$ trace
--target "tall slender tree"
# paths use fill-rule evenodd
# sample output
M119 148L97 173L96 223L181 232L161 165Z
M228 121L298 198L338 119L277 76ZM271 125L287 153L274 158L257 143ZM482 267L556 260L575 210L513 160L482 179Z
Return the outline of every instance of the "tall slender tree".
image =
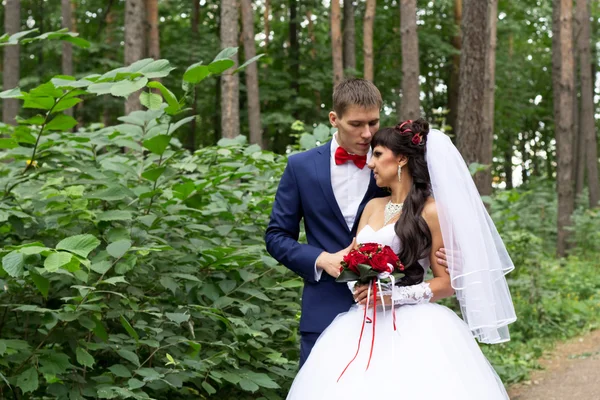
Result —
M147 41L147 56L154 59L160 59L160 47L159 24L159 17L158 0L146 0L146 6L147 36L148 40Z
M145 51L145 34L144 23L145 19L144 0L126 0L125 7L125 47L124 51L125 65L129 65L143 58ZM127 100L125 106L125 113L128 114L134 111L143 109L139 99L139 91L130 95Z
M349 69L355 70L356 68L355 32L355 15L353 0L344 0L343 13L343 66L344 70Z
M480 191L481 195L491 195L492 191L492 175L491 168L493 157L494 118L495 76L497 31L498 0L488 0L488 16L487 37L486 39L488 48L487 53L485 73L484 115L483 113L482 141L481 163L491 166L484 171L481 171L479 178L481 180Z
M73 67L73 44L65 41L62 45L62 74L72 76L74 72ZM61 5L62 27L66 28L70 31L74 31L74 24L73 17L72 0L62 0ZM64 112L68 115L73 116L73 108L70 108Z
M298 37L298 17L297 10L298 4L297 0L289 0L289 39L290 61L289 61L291 76L291 87L297 97L300 95L300 45ZM299 117L296 110L293 113L296 119Z
M259 92L258 69L256 63L252 63L245 68L245 72L248 108L248 113L250 137L250 143L263 146L262 139L262 129L260 117L260 99ZM253 10L252 10L252 0L241 0L243 38L245 59L248 60L256 56L255 42Z
M192 152L196 150L196 134L198 115L197 101L198 95L198 86L195 86L193 91L192 108L192 114L196 116L191 122L190 132L188 134L186 142L186 148ZM191 30L193 43L197 43L199 36L200 10L200 0L192 0ZM197 46L193 46L192 50L190 53L190 63L196 62L197 54Z
M451 56L452 63L448 87L448 107L447 122L451 129L452 133L456 133L456 122L458 110L459 86L460 60L460 54L462 43L461 33L462 15L462 0L454 0L454 17L456 33L452 39L452 45L456 51Z
M341 21L341 12L339 0L331 0L331 28L333 69L333 80L335 86L343 80L343 67L342 44Z
M590 9L589 0L577 0L576 12L579 29L577 44L580 66L581 96L581 112L579 120L581 136L581 141L586 152L585 157L587 169L587 177L589 192L589 199L590 207L597 207L600 200L600 190L598 178L597 136L594 117L593 86L592 68L590 44L591 38Z
M484 139L481 129L484 123L483 118L484 110L486 66L488 43L487 39L488 11L488 2L479 0L464 0L464 13L462 23L462 48L460 64L460 79L457 127L457 140L458 148L468 164L476 162L482 164ZM487 193L480 171L474 178L479 191Z
M265 48L268 48L269 43L270 39L270 24L269 20L270 16L270 0L265 0L264 7L263 21L264 25L265 41Z
M363 24L363 37L364 71L364 79L371 81L374 81L374 72L373 49L373 30L376 7L376 0L366 0L366 7Z
M571 215L574 209L573 164L573 103L574 80L572 22L573 0L553 0L553 79L555 132L556 142L558 204L558 219L557 252L559 256L565 256L568 246L568 232L566 228L571 224Z
M232 58L235 64L234 67L224 72L221 76L221 128L223 137L232 138L240 135L239 106L239 78L237 74L233 74L233 70L238 67L238 57L236 53ZM234 47L238 47L238 37L239 33L238 24L239 17L237 4L236 0L221 0L220 34L221 42L221 48Z
M8 90L18 86L20 78L20 45L4 46L3 65L3 89ZM4 29L6 33L13 34L21 30L20 8L21 8L20 0L6 0L4 15ZM19 100L15 99L3 99L3 123L16 125L15 118L19 111Z
M420 118L420 89L419 78L420 74L419 61L419 52L416 17L417 7L416 0L400 0L400 28L402 47L402 91L400 119L403 120Z

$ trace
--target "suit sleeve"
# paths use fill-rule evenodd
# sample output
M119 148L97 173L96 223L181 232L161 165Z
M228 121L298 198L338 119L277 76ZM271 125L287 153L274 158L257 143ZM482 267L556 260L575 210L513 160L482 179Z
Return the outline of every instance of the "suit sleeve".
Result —
M316 282L316 260L323 250L311 245L298 243L300 228L300 222L303 216L299 187L294 172L293 164L289 160L278 187L273 206L270 221L265 236L266 247L271 256L304 279L310 282Z

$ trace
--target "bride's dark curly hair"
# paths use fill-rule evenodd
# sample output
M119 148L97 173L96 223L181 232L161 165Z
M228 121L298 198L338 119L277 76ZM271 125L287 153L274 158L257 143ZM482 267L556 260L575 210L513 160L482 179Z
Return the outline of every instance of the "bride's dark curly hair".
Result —
M432 242L431 233L427 224L422 215L426 201L431 195L431 183L425 154L429 125L424 119L418 119L414 121L409 120L392 127L381 128L373 137L371 147L381 146L389 149L396 155L404 155L409 160L404 168L408 168L408 172L412 176L413 184L403 204L403 209L401 215L394 228L402 246L399 257L406 267L406 275L398 284L404 286L417 284L423 281L424 270L417 262L420 258L428 257Z

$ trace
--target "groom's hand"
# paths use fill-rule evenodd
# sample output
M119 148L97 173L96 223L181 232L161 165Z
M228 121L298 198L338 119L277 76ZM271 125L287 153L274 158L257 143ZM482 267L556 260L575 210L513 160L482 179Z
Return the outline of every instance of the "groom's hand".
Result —
M334 253L322 252L317 259L316 264L317 268L321 269L334 278L337 278L340 274L340 269L344 256L348 254L356 245L356 239L354 239L352 243L346 248Z

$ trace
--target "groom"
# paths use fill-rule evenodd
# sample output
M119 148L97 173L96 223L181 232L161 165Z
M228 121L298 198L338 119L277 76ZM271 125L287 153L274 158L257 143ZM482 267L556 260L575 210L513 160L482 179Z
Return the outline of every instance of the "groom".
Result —
M353 297L346 284L336 283L341 261L350 249L363 210L370 198L387 196L385 191L377 187L371 172L366 166L371 156L370 144L372 137L379 128L382 99L380 92L373 83L362 79L349 79L336 86L333 95L333 111L329 113L330 124L338 130L330 142L311 150L290 156L278 188L265 238L267 250L278 261L302 277L305 285L302 296L300 368L302 366L319 336L338 314L349 310L354 301ZM300 222L303 218L308 245L299 243Z
M371 82L361 79L351 79L342 82L335 87L333 95L333 111L329 113L330 124L338 130L331 141L317 148L289 157L287 166L280 181L265 238L268 252L278 261L302 277L305 283L302 298L300 367L304 363L318 337L339 313L347 311L354 302L353 297L346 284L335 283L335 279L339 274L340 263L355 235L360 216L366 203L373 197L386 195L377 188L371 172L366 166L370 153L370 144L373 134L378 130L382 100L380 92ZM300 223L303 217L308 244L298 244Z

